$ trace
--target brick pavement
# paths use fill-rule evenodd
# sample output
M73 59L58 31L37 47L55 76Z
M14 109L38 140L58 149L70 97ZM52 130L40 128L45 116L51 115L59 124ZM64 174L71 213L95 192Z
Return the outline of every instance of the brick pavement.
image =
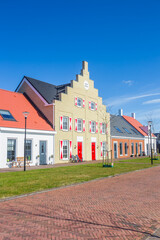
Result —
M97 180L77 185L49 191L48 192L36 194L7 201L0 202L0 240L7 240L11 239L15 240L26 239L26 240L53 239L57 240L62 239L75 239L77 240L88 239L92 240L97 239L130 239L135 240L151 237L155 239L160 239L157 235L152 233L160 226L160 167L155 167L144 170L121 175L119 176Z

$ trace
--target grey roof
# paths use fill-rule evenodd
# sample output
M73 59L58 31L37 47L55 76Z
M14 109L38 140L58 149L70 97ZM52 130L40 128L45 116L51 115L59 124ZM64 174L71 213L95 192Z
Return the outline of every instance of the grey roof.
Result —
M32 78L25 76L24 77L20 83L15 91L17 90L23 80L23 79L27 79L29 82L40 94L49 104L53 102L54 98L55 99L59 100L59 94L61 93L65 93L65 87L67 86L71 86L71 83L60 85L57 86L49 83L45 82Z
M142 134L141 134L130 124L125 120L122 116L110 115L110 122L111 132L111 136L119 136L126 137L141 138L143 137ZM117 127L119 128L121 132L120 132L115 128Z

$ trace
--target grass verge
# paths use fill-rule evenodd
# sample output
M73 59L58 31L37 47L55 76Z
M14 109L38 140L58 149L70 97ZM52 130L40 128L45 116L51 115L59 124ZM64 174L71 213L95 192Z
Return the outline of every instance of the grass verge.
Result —
M131 160L132 164L131 165L129 160L124 160L125 162L120 161L115 163L113 168L103 168L101 163L90 164L82 165L76 165L65 167L59 167L55 168L45 169L32 170L24 172L14 172L0 173L0 198L4 198L14 196L35 192L58 187L87 181L104 177L111 176L118 174L151 167L149 159L145 158L141 159L136 159ZM160 165L160 161L154 161L154 166ZM141 162L141 164L138 163Z

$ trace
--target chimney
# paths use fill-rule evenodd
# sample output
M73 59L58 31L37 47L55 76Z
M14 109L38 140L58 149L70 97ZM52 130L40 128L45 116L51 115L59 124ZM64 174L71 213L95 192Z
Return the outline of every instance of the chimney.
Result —
M135 119L135 113L131 113L131 117Z
M119 109L119 116L123 116L123 109Z

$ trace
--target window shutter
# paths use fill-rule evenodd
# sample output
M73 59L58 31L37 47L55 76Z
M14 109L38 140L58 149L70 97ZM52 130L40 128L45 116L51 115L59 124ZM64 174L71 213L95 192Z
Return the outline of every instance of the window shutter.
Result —
M75 131L77 131L77 119L75 119Z
M63 118L64 117L60 116L60 129L63 130Z
M102 123L100 123L100 132L102 135Z
M106 134L108 134L108 124L106 124Z
M98 133L98 122L96 122L96 133Z
M85 132L85 120L83 120L83 132Z
M83 109L85 106L85 100L83 98Z
M63 159L63 141L60 141L60 159Z
M91 101L89 101L89 109L91 109Z
M95 105L97 111L97 102Z
M70 153L70 159L72 156L72 141L69 141Z
M72 128L72 118L69 118L69 129L71 132Z
M91 133L91 121L89 121L89 130Z
M101 157L103 156L103 152L102 145L102 141L101 143Z
M75 104L77 107L77 97L75 97Z

